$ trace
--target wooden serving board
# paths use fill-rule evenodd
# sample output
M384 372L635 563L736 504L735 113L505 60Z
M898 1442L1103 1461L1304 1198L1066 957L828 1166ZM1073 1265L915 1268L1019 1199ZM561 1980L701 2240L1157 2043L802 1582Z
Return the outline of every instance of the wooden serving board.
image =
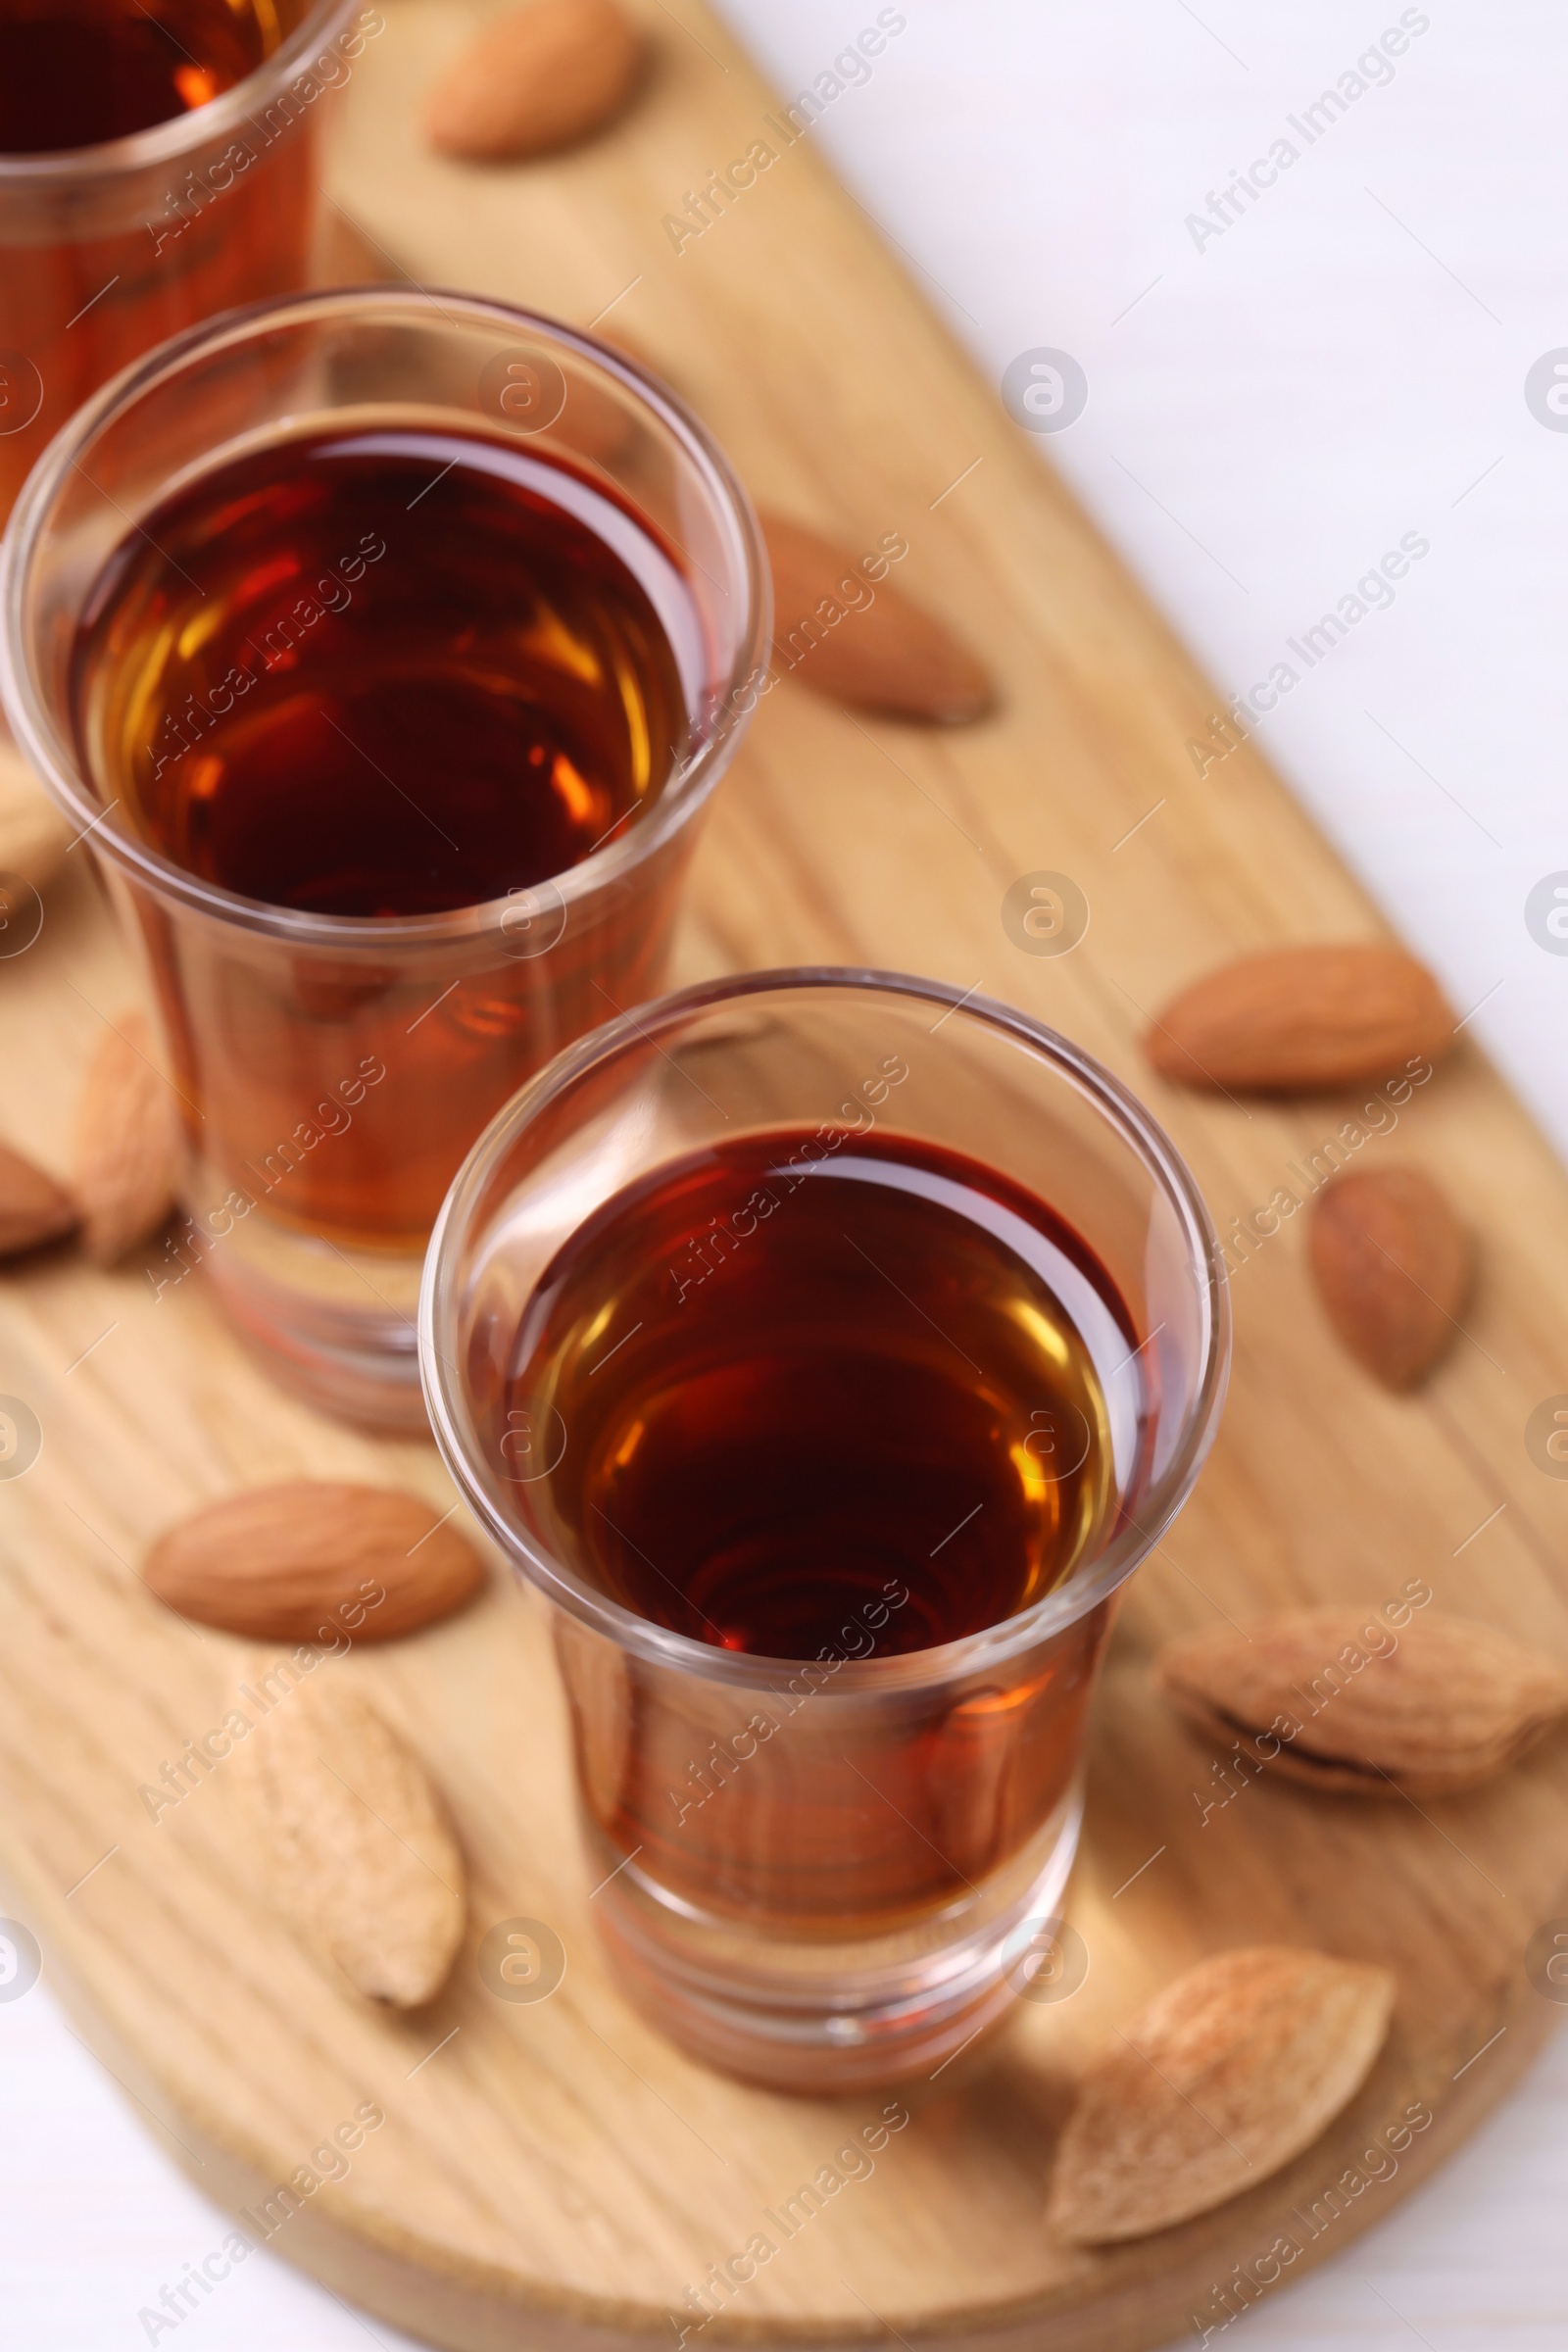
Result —
M10 1900L97 2047L201 2186L253 2213L368 2103L387 2119L268 2241L349 2297L441 2346L580 2352L687 2341L1146 2347L1240 2309L1235 2271L1293 2278L1377 2218L1465 2137L1555 2022L1521 1965L1531 1932L1568 1907L1568 1741L1559 1737L1484 1793L1424 1807L1315 1798L1262 1778L1205 1813L1216 1759L1152 1695L1148 1658L1171 1633L1313 1599L1379 1604L1416 1577L1454 1609L1568 1657L1568 1494L1526 1456L1527 1414L1568 1384L1568 1180L1497 1078L1465 1043L1360 1162L1437 1169L1481 1235L1482 1280L1460 1343L1419 1399L1391 1400L1342 1357L1307 1286L1298 1222L1266 1244L1236 1284L1236 1371L1220 1443L1186 1515L1132 1587L1097 1713L1087 1838L1069 1907L1092 1963L1074 1998L1020 2010L1003 2042L904 2092L911 2121L787 2240L773 2216L885 2103L796 2101L744 2089L681 2057L626 2008L599 1954L570 1808L563 1715L540 1608L503 1575L472 1612L423 1636L318 1668L360 1680L410 1733L452 1804L473 1874L470 1933L448 1987L426 2013L393 2019L354 1997L272 1916L221 1767L153 1823L137 1790L232 1707L255 1654L172 1618L137 1581L144 1546L172 1518L236 1486L298 1473L409 1480L444 1512L451 1494L429 1448L374 1444L311 1416L252 1368L193 1278L155 1300L141 1266L101 1277L65 1254L3 1283L3 1387L37 1412L44 1449L26 1476L0 1481L0 1853ZM387 27L356 69L338 194L367 231L418 279L468 285L636 336L709 416L759 499L864 545L904 532L906 584L991 657L1006 691L995 720L952 734L856 720L790 685L770 696L714 810L698 861L679 975L809 959L908 967L1014 1001L1083 1043L1145 1092L1192 1160L1221 1226L1261 1205L1355 1105L1243 1106L1159 1086L1137 1051L1146 1009L1221 956L1274 940L1376 934L1375 913L1250 748L1198 777L1187 743L1206 734L1213 694L803 138L713 226L676 253L662 218L757 136L775 101L699 0L645 0L655 71L636 111L605 140L551 165L473 173L432 160L416 131L419 99L480 12L456 0L384 0ZM1288 2171L1192 2225L1105 2253L1062 2248L1040 2220L1054 2136L1077 2069L1137 2004L1201 1954L1251 1940L1296 1940L1392 1965L1400 1987L1394 2037L1353 2108ZM78 853L35 949L0 968L6 1129L58 1165L88 1053L136 986ZM552 1924L569 1955L560 1991L536 2006L492 1998L475 1963L486 1931L520 1916ZM1083 945L1059 958L1022 953L1001 920L1008 886L1044 868L1073 875L1093 910ZM686 2293L760 2233L778 2249L700 2334ZM1414 2104L1433 2119L1391 2156L1365 2157Z

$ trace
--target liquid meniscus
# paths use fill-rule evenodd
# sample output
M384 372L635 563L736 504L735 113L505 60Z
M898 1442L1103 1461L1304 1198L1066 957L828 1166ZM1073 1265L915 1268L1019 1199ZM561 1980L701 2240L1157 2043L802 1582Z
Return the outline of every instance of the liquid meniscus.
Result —
M541 1537L610 1596L657 1624L714 1645L781 1659L838 1653L848 1624L872 1624L878 1656L955 1642L1029 1608L1107 1542L1138 1439L1136 1375L1128 1379L1129 1319L1108 1276L1079 1236L1021 1187L960 1154L894 1133L853 1138L824 1154L809 1131L780 1130L722 1142L626 1188L580 1227L540 1279L521 1322L505 1405L511 1447L564 1448L550 1475L517 1488Z
M480 904L545 880L582 859L658 796L685 735L682 682L669 631L690 620L690 596L666 553L606 489L501 437L392 426L290 438L211 468L153 512L107 564L84 612L75 650L76 710L83 756L105 801L119 797L133 823L179 865L247 898L323 914L398 917Z

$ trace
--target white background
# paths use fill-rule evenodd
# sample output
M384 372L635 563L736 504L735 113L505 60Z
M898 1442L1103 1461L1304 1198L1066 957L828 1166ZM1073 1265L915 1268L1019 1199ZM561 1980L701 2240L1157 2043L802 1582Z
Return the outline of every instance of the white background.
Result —
M929 276L924 282L993 379L1025 349L1066 348L1088 372L1090 405L1071 429L1044 443L1224 689L1249 687L1407 530L1432 542L1389 610L1373 612L1262 722L1261 741L1410 942L1427 956L1556 1141L1568 1151L1568 966L1526 933L1523 902L1535 881L1568 865L1563 761L1568 720L1568 439L1531 416L1522 388L1531 363L1568 341L1568 22L1559 0L1434 0L1391 85L1369 90L1241 220L1198 250L1185 222L1401 15L1376 0L906 0L907 27L816 129L841 173ZM227 2224L175 2174L152 2126L83 2052L42 1986L0 2013L0 2340L28 2352L112 2352L146 2341L135 2312L223 2237ZM1568 2342L1568 2043L1559 2042L1530 2082L1436 2181L1328 2267L1239 2324L1230 2341L1301 2352L1559 2352ZM254 2255L177 2335L212 2352L338 2352L406 2340L360 2318L264 2252ZM840 0L723 0L726 12L791 94L814 76L876 11Z

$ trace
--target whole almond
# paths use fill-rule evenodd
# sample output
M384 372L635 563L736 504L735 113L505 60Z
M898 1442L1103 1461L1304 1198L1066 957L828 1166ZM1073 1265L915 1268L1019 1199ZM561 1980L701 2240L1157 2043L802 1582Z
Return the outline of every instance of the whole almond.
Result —
M1475 1787L1516 1759L1553 1722L1568 1713L1568 1673L1494 1629L1457 1617L1417 1617L1397 1633L1366 1610L1327 1607L1283 1613L1239 1629L1220 1627L1175 1641L1162 1649L1154 1669L1157 1686L1203 1734L1227 1749L1242 1739L1266 1769L1320 1791L1387 1797L1443 1795Z
M268 1668L264 1660L254 1669L251 1682L270 1695L270 1710L234 1751L242 1761L237 1777L269 1862L276 1898L304 1936L326 1951L364 1995L398 2008L419 2007L439 1992L461 1940L466 1917L465 1866L447 1815L418 1759L339 1667L323 1661L313 1681L285 1688L288 1666Z
M489 23L437 84L426 113L426 130L433 145L444 154L472 161L514 160L566 147L603 126L627 104L642 71L643 47L638 31L612 0L532 0Z
M772 568L775 609L773 655L779 670L827 697L852 706L929 722L961 723L983 716L994 705L996 691L987 670L960 641L886 577L887 557L878 553L858 560L796 521L765 514L760 516ZM884 566L884 577L873 578L866 566Z
M1318 1196L1312 1213L1309 1242L1310 1264L1325 1309L1346 1347L1374 1377L1396 1393L1414 1388L1453 1342L1473 1272L1471 1240L1445 1195L1429 1176L1408 1167L1343 1174Z
M431 1504L413 1493L341 1483L300 1481L244 1492L202 1509L158 1539L144 1564L142 1577L153 1592L180 1615L234 1633L296 1643L385 1641L423 1627L457 1610L482 1588L487 1571L471 1544Z
M91 1064L77 1118L72 1187L81 1213L83 1249L94 1263L108 1268L161 1227L173 1207L179 1168L179 1132L174 1092L158 1067L150 1025L140 1012L132 1012L103 1040Z
M1160 1075L1191 1087L1285 1094L1308 1093L1360 1081L1405 1075L1408 1064L1437 1062L1453 1045L1454 1015L1430 972L1400 948L1367 942L1276 948L1237 958L1191 985L1164 1007L1145 1038L1145 1053Z
M42 891L62 866L73 837L69 824L43 791L20 754L0 740L0 882L12 876L32 890Z
M1386 2036L1396 1988L1388 1971L1300 1949L1261 1946L1225 1952L1188 1971L1134 2018L1082 2080L1057 2149L1048 2219L1068 2243L1101 2244L1142 2236L1204 2211L1258 2183L1311 2144L1365 2081Z
M9 1147L0 1143L0 1256L8 1256L42 1246L74 1230L78 1220L75 1205L62 1188L40 1167Z

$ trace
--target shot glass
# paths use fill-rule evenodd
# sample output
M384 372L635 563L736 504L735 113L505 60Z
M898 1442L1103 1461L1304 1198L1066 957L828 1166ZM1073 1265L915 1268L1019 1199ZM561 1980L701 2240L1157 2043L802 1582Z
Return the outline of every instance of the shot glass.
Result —
M766 560L747 498L704 427L638 368L585 336L510 307L466 296L382 287L322 292L235 312L172 341L108 386L65 428L33 474L13 518L0 570L0 692L21 748L92 853L150 969L188 1139L185 1220L148 1275L159 1293L200 1263L234 1320L282 1381L324 1408L377 1426L423 1429L414 1321L424 1244L444 1195L474 1137L519 1083L576 1035L658 991L698 818L755 706L756 662L771 623ZM548 488L558 480L648 554L650 588L677 672L662 783L590 853L538 884L434 913L323 914L238 894L189 870L154 844L88 759L82 723L82 612L107 560L173 485L200 480L234 453L287 453L294 438L352 431L389 444L416 427L478 437ZM329 591L340 603L397 583L402 514L388 511L376 572ZM388 813L416 799L439 821L447 780L438 757L427 774L385 779ZM235 672L185 726L199 758L216 710L234 708ZM300 651L282 629L243 656L259 676ZM339 625L315 606L299 631Z
M1022 1013L923 979L871 971L806 968L747 975L684 991L606 1026L565 1051L499 1114L468 1157L436 1223L420 1306L420 1352L433 1433L465 1498L519 1572L548 1596L569 1708L593 1912L628 1992L674 2040L721 2069L778 2088L830 2092L927 2071L1006 2014L1052 1948L1079 1833L1086 1709L1119 1590L1182 1507L1215 1431L1229 1361L1228 1300L1211 1225L1192 1176L1150 1113L1091 1056ZM802 1182L865 1175L873 1145L882 1160L983 1166L1000 1196L1047 1204L1061 1246L1042 1257L1098 1359L1105 1507L1067 1575L1030 1606L949 1641L892 1649L889 1615L930 1585L929 1537L900 1552L904 1522L867 1520L857 1475L858 1422L874 1400L829 1405L839 1509L799 1551L799 1581L842 1579L844 1623L803 1658L737 1651L722 1625L696 1639L616 1598L577 1503L592 1441L566 1412L516 1408L518 1353L587 1227L586 1266L604 1265L605 1313L580 1299L590 1356L577 1391L590 1412L637 1348L655 1367L694 1344L702 1377L646 1424L647 1451L742 1378L711 1324L681 1324L742 1277L760 1214L772 1235L801 1211ZM697 1235L707 1274L651 1220L647 1291L615 1273L613 1202L661 1199L662 1175L779 1129L809 1134L760 1193ZM1089 1424L1069 1408L1028 1409L1028 1391L999 1446L1042 1512L1080 1469ZM973 1345L865 1225L861 1299L885 1277L907 1305L913 1348ZM764 1409L749 1462L765 1465L776 1436L772 1508L789 1513L814 1467ZM676 1584L676 1566L612 1497L598 1514L654 1591ZM833 1380L832 1339L813 1354L807 1332L792 1395ZM707 1500L696 1479L678 1489L667 1541ZM982 1422L995 1412L994 1365L970 1362ZM896 1467L903 1488L919 1488L919 1449ZM735 1504L756 1539L756 1487ZM679 1566L681 1590L698 1591L704 1563ZM882 1600L864 1599L871 1558Z
M321 134L334 91L346 84L366 44L384 28L378 9L351 0L279 0L264 17L277 30L277 45L252 73L210 101L135 133L87 146L0 156L0 525L49 439L85 398L129 363L173 333L229 307L303 287L308 281L318 211Z

